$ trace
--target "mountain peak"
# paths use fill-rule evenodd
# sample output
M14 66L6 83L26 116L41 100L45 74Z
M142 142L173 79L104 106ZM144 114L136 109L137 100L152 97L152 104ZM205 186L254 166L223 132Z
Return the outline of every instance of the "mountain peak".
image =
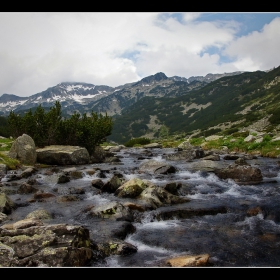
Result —
M168 78L163 72L159 72L154 75L151 75L142 79L140 82L145 83L150 83L155 81L159 81L168 79Z

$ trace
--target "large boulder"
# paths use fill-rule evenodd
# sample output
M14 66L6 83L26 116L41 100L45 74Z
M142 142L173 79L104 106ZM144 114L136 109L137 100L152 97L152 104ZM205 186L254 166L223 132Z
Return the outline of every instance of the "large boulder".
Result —
M253 167L249 165L244 165L232 164L225 168L219 169L218 169L214 171L217 176L222 179L233 179L236 183L241 184L256 184L260 183L263 179L263 177L260 169L256 167Z
M64 224L44 224L41 220L33 219L25 219L12 224L5 224L0 227L0 267L74 267L89 266L92 258L91 239L90 241L89 230L81 226Z
M90 156L86 148L78 146L51 145L43 148L39 148L36 150L37 154L37 162L39 163L53 165L73 165L88 164L90 161Z
M22 164L29 165L34 165L36 162L37 157L35 143L33 139L28 135L26 134L22 134L24 135L20 136L14 141L8 154L9 157L19 160Z

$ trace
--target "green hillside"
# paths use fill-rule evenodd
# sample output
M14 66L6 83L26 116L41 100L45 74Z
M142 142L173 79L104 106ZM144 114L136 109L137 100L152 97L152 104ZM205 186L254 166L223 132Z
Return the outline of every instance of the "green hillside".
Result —
M247 72L233 76L224 77L214 81L199 89L184 91L184 87L178 92L170 97L145 97L122 112L122 115L114 117L114 125L111 136L107 139L120 143L124 143L130 139L140 137L157 138L165 134L186 136L192 134L205 136L217 133L229 134L253 125L262 123L262 129L269 131L276 129L280 122L280 66L269 72L255 71L257 72Z

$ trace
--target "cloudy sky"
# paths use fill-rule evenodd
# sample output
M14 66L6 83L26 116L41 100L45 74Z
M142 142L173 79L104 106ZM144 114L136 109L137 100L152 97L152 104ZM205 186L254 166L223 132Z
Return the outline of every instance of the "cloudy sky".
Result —
M45 90L62 82L83 82L98 85L106 85L114 87L139 80L162 71L169 77L174 76L188 77L195 76L204 76L209 73L222 73L226 72L267 70L280 65L280 13L247 13L243 12L211 13L188 12L184 13L126 12L0 12L0 96L5 93L21 96L30 96Z

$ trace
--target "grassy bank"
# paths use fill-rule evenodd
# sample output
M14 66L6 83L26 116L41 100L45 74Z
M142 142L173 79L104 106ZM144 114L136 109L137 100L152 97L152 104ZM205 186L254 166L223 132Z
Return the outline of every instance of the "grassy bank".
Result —
M18 168L19 165L20 167L20 163L18 160L10 158L8 155L8 153L11 147L14 140L14 139L0 137L0 164L4 164L6 165L8 169L13 170Z
M160 138L156 139L150 139L151 142L156 142L161 144L163 148L174 148L178 147L181 143L185 141L189 141L193 146L201 146L204 150L219 149L228 148L229 152L244 152L250 154L260 155L260 156L276 158L276 157L280 157L280 140L276 140L276 135L251 133L248 131L235 133L231 135L217 135L216 134L216 139L210 139L215 137L192 137L187 139L182 137L171 136L164 139ZM247 138L250 134L253 138L251 141L247 141ZM137 143L137 138L133 141Z

